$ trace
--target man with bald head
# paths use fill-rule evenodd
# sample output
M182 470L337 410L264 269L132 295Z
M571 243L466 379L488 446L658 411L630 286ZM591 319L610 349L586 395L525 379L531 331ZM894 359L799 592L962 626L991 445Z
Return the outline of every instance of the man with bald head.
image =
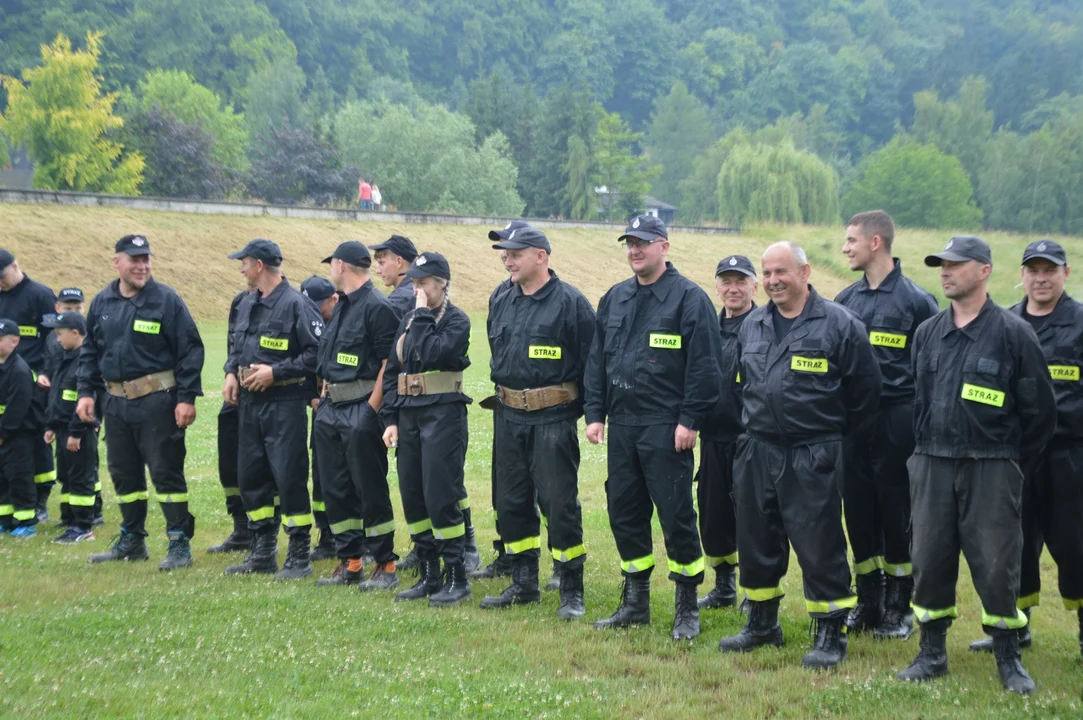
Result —
M785 642L778 621L778 608L792 543L802 569L806 607L816 627L813 649L801 660L804 667L830 669L846 658L845 619L855 605L841 515L840 479L843 463L843 439L877 408L882 378L864 326L845 309L821 297L809 283L811 269L803 248L789 241L770 246L762 257L763 284L771 302L752 311L739 332L744 434L738 441L733 469L740 581L750 608L748 622L738 635L721 640L720 651L745 652L762 645L780 646Z

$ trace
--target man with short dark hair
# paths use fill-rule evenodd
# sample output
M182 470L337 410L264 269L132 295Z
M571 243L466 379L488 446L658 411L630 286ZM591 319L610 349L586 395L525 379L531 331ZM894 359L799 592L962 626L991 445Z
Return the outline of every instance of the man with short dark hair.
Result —
M183 471L186 456L185 431L196 420L195 398L202 395L201 376L205 351L199 332L182 298L173 290L152 278L152 255L147 237L127 234L116 243L113 264L119 277L92 300L87 319L87 336L80 350L77 415L85 423L95 423L98 397L102 397L108 467L122 515L121 535L109 551L89 556L89 563L149 559L145 542L148 495L146 473L148 467L166 523L170 549L158 569L165 571L191 566L190 542L195 530L195 518L189 511L187 482Z
M864 272L863 278L843 290L834 301L850 310L864 325L883 379L879 405L875 415L849 436L844 444L846 458L842 487L846 525L853 554L858 599L847 620L848 633L872 630L876 638L906 640L913 632L913 616L910 606L913 584L909 545L910 507L906 463L913 451L913 375L911 361L914 334L919 325L939 311L933 296L903 275L901 262L891 254L895 231L891 217L885 211L876 210L858 214L849 220L842 252L848 257L850 269Z
M911 546L915 585L912 607L921 627L921 650L909 667L897 674L900 680L923 681L947 674L946 632L957 615L956 596L960 550L965 557L981 602L983 630L991 636L1000 681L1010 691L1026 695L1036 685L1021 664L1017 630L1028 625L1027 616L1016 607L1023 539L1021 512L1024 474L1019 465L1037 459L1056 429L1057 413L1050 371L1034 331L1018 315L998 307L986 293L993 260L988 243L976 236L952 237L943 252L925 257L926 265L940 268L941 284L952 305L922 325L914 337L915 409L915 453L908 463L913 524Z
M412 279L404 274L418 256L418 252L411 239L400 235L392 235L386 241L369 247L376 262L376 271L386 287L391 287L392 291L387 298L400 318L413 309L416 301Z
M240 405L238 479L242 499L254 537L250 552L242 563L225 568L225 574L275 573L275 580L299 579L310 575L310 533L313 522L308 490L309 465L306 412L310 400L316 396L315 377L316 354L324 326L315 307L286 281L281 272L282 254L276 243L258 238L228 257L239 261L250 290L239 305L232 351L227 361L223 395L227 403ZM285 524L289 540L286 562L277 573L277 536L280 524Z

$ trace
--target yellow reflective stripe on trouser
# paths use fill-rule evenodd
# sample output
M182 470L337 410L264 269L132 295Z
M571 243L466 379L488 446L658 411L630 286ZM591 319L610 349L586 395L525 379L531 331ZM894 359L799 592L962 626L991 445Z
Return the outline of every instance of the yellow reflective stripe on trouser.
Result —
M766 602L774 599L783 597L784 593L780 586L766 588L749 588L741 587L744 597L748 600L754 602Z
M460 500L458 504L460 510L466 510L470 509L470 503L469 498L465 498Z
M57 479L57 474L55 470L44 473L38 474L34 476L34 482L38 484L53 482Z
M332 533L337 535L350 530L363 531L364 529L364 523L362 519L353 518L330 524L329 527Z
M281 502L281 500L279 496L275 495L274 497L273 495L273 504L276 508L280 506Z
M149 496L147 491L138 491L131 493L117 496L117 500L119 504L125 504L140 501L147 501Z
M539 515L541 523L543 527L548 528L548 522L547 518L543 512L542 514L539 510Z
M810 613L831 613L846 609L851 609L855 607L857 603L857 597L855 595L850 597L829 601L814 601L806 599L806 610Z
M285 527L299 527L310 526L314 524L314 519L311 513L295 515L283 515L282 522Z
M70 498L70 494L68 493L62 493L59 498L60 504L70 503L69 502Z
M855 574L860 575L868 574L884 567L884 560L882 556L875 556L860 562L855 562Z
M159 496L157 499L160 504L172 503L184 503L188 502L188 493L177 493L175 494L170 494Z
M1026 626L1028 621L1026 616L1022 611L1017 609L1014 617L1008 617L992 615L987 614L983 607L982 614L982 623L984 626L993 627L1001 629L1018 629Z
M1038 606L1040 603L1040 593L1037 592L1030 595L1017 598L1017 608L1023 610Z
M958 618L958 613L957 607L953 606L941 609L931 609L925 608L911 602L911 608L914 610L915 618L919 623L925 623L944 618Z
M394 520L393 520L365 529L365 533L367 537L376 537L392 533L394 529Z
M412 523L408 523L408 530L411 535L416 535L421 534L432 529L431 520L427 517L426 519Z
M102 490L102 485L100 481L99 481L95 483L94 488L94 492L99 494Z
M17 510L13 512L13 517L15 521L21 521L33 519L36 515L36 510L32 508L27 510Z
M668 561L668 566L670 573L676 574L687 577L692 577L704 573L705 564L702 556L694 561L686 564L679 563L670 558Z
M440 540L449 540L464 536L465 534L465 523L460 523L453 526L442 528L433 527L433 533L434 537Z
M892 564L885 561L883 565L884 570L887 575L893 577L910 577L913 573L912 564L910 563Z
M14 505L0 505L0 517L12 515L14 511Z
M585 546L582 544L566 549L553 548L551 552L554 560L558 562L569 562L586 554Z
M73 506L84 507L92 507L95 503L96 499L94 495L89 496L69 495L68 498L68 503Z
M1083 608L1083 598L1077 599L1062 598L1063 604L1066 610L1073 611L1077 611Z
M238 487L222 487L224 497L240 497L240 491Z
M724 556L714 556L704 555L708 567L715 568L721 565L727 565L736 566L738 563L738 553L734 553Z
M315 512L326 512L326 507L325 502L319 501L313 501L311 504L311 509Z
M273 518L275 514L275 508L271 506L266 506L246 513L250 521L254 522L265 519Z
M508 555L517 554L531 550L540 550L540 536L528 537L518 541L510 542L504 541L505 551Z
M649 555L643 557L627 561L622 560L621 565L622 571L626 573L634 573L644 571L652 568L656 565L653 555Z

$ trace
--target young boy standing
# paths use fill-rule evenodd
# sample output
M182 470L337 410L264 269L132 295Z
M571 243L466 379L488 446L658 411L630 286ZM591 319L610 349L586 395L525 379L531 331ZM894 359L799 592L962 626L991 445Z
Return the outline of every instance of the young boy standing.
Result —
M63 352L54 370L47 409L45 441L49 444L56 440L56 466L61 487L62 515L66 515L68 524L64 533L53 541L59 544L71 544L93 540L92 525L101 508L100 485L98 479L98 422L86 423L79 419L75 411L78 398L76 378L79 354L86 334L86 321L79 312L63 312L46 318L43 323L46 327L55 329L56 339Z
M32 403L35 381L30 368L22 358L14 353L20 341L20 329L16 322L8 319L0 319L0 532L10 531L13 537L26 538L35 536L37 491L34 481L34 453L35 429L41 426L42 419Z

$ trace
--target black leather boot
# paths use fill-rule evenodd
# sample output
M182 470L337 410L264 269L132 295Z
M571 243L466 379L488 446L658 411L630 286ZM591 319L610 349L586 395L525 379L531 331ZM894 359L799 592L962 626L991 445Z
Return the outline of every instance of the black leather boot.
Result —
M472 597L472 592L463 563L460 562L445 568L443 587L438 591L429 597L429 607L442 607L458 605Z
M699 607L696 594L697 586L691 583L677 582L675 589L675 614L671 637L675 640L693 639L700 634L700 626Z
M1031 608L1021 610L1028 620L1027 625L1015 631L1018 636L1018 646L1022 649L1029 649L1032 645L1032 638L1030 630L1030 626ZM989 635L983 638L970 643L969 648L971 651L982 652L994 652L994 646L993 637Z
M650 624L650 573L637 573L626 576L623 587L621 603L611 617L594 622L595 629L600 629Z
M233 521L234 525L233 530L227 538L220 543L212 546L207 549L207 553L216 554L234 552L241 552L248 551L251 547L253 535L248 526L248 521L246 517L242 515L233 517Z
M176 569L190 567L193 561L192 558L189 539L183 534L169 535L169 544L166 558L158 566L160 571L171 571Z
M511 576L512 567L511 560L511 556L506 554L502 543L493 543L498 553L497 556L489 565L482 569L469 574L472 579L491 579L499 577L506 577Z
M1017 630L1007 630L995 629L993 633L993 651L996 661L998 672L1003 685L1008 690L1015 693L1025 695L1033 691L1036 687L1034 682L1021 663L1021 656L1019 646L1019 635Z
M229 575L251 574L255 573L264 574L273 574L278 570L277 559L277 541L278 527L274 526L255 531L253 541L249 553L240 564L230 566L225 569L224 574Z
M949 673L946 645L947 632L952 622L950 618L942 618L920 624L921 637L919 653L908 667L897 674L897 678L905 681L922 682L946 675Z
M539 587L539 565L537 557L521 557L515 556L512 562L512 584L506 588L497 596L487 596L480 602L480 607L484 609L502 608L517 605L535 604L541 602L541 593Z
M702 609L717 609L736 605L736 570L735 566L724 563L715 567L715 585L706 595L698 600L698 606Z
M846 659L848 642L846 635L846 621L848 613L844 611L833 617L813 619L812 627L814 636L813 649L802 658L802 666L811 669L833 669L840 663Z
M92 564L115 561L149 560L149 554L143 536L121 530L121 533L108 551L89 555L88 562Z
M437 557L428 558L421 555L418 567L420 577L417 583L409 589L399 592L395 597L395 601L403 601L424 599L441 590L440 562Z
M560 578L563 571L561 566L554 561L553 566L552 574L545 587L545 591L552 591L559 590L560 586Z
M331 576L319 578L315 583L317 587L358 585L362 582L363 569L363 565L360 557L341 560L334 570Z
M309 532L290 534L287 550L287 556L282 569L274 575L274 580L294 580L312 576L312 570L310 562L310 536Z
M330 530L321 528L318 532L318 540L316 546L310 551L309 562L315 562L330 559L337 557L335 549L334 536Z
M464 562L464 566L468 574L478 571L481 566L480 552L477 546L475 531L473 526L469 521L466 525L465 535Z
M878 569L872 572L857 576L856 582L857 592L857 605L850 611L846 621L847 630L851 633L859 633L873 630L882 623L884 612L884 572Z
M584 567L582 565L573 569L565 568L561 576L560 599L560 606L556 614L559 618L571 620L582 617L585 613Z
M913 612L910 606L913 589L913 577L893 577L889 576L886 581L885 608L883 621L874 631L874 637L878 639L893 639L905 641L910 638L914 631L913 620Z
M778 621L778 612L781 597L766 601L756 601L748 600L748 620L737 635L724 638L720 641L719 650L723 652L747 652L759 647L768 645L781 648L784 644L784 636Z

